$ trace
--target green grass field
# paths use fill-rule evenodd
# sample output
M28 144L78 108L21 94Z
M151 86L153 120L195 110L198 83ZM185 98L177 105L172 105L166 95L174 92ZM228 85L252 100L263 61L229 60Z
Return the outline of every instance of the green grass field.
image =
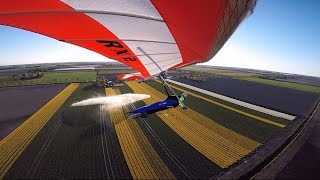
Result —
M73 71L69 72L46 72L43 77L36 79L26 80L10 81L6 81L0 82L0 87L13 86L35 85L42 84L64 83L79 82L87 82L94 81L96 77L95 71Z
M120 74L124 74L137 72L131 69L125 68L119 68L115 67L117 68L100 69L99 70L99 74L118 74L116 75Z
M308 92L319 93L320 93L320 87L307 85L290 82L274 80L264 79L252 76L248 77L243 77L239 76L239 77L234 76L233 78L237 78L237 79L249 81L266 84L278 86L288 88L300 90Z
M232 78L254 82L271 85L288 88L299 90L303 91L316 93L320 93L320 87L309 85L301 84L292 82L276 80L265 79L257 77L257 74L249 72L236 71L219 69L214 68L198 67L187 67L183 69L196 72L201 72L208 73L219 76L227 77Z

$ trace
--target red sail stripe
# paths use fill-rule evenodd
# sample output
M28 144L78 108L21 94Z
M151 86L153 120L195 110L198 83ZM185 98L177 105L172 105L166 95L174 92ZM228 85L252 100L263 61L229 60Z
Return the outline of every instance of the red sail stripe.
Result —
M217 29L225 7L226 1L222 0L206 0L196 1L192 0L178 1L170 1L170 4L166 1L156 0L152 0L153 4L160 14L166 23L174 38L177 43L183 58L183 63L176 66L184 64L188 64L194 61L206 61L209 55L211 47L213 46L214 39L217 32Z
M71 7L58 0L51 0L39 1L39 3L29 0L20 1L16 0L2 0L0 3L0 24L19 28L34 32L51 37L55 39L61 40L86 48L99 53L107 57L111 57L116 60L133 67L139 67L135 70L142 72L145 77L149 76L149 74L139 59L130 49L125 43L121 41L118 37L105 27L85 14L81 13L69 13L53 12L56 11L73 11L75 10ZM84 39L83 41L70 41L67 39ZM86 41L85 39L95 39L102 41L92 41L94 40ZM114 42L106 42L105 39L112 39ZM53 11L50 13L41 13L41 11ZM4 15L10 11L11 15ZM32 13L20 13L22 12L34 12ZM120 55L122 56L118 58L114 58ZM16 12L16 14L12 14L12 12Z

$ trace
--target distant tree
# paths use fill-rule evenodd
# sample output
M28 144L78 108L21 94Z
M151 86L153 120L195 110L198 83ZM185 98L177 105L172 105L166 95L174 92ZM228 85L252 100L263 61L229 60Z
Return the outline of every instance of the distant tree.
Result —
M40 78L44 76L44 73L42 72L37 72L37 78Z
M30 78L29 74L25 73L24 72L21 76L21 80L25 80L30 79Z

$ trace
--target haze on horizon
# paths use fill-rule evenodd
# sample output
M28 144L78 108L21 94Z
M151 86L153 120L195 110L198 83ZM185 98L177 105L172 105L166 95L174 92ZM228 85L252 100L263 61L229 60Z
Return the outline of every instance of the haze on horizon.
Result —
M207 65L256 69L298 74L320 77L320 20L320 1L314 0L305 1L291 0L284 0L280 1L272 0L266 1L259 1L253 14L243 22L214 58L203 64ZM114 61L103 56L91 51L69 44L65 43L34 33L18 29L0 25L0 47L1 51L0 66L22 64L65 62L97 62Z

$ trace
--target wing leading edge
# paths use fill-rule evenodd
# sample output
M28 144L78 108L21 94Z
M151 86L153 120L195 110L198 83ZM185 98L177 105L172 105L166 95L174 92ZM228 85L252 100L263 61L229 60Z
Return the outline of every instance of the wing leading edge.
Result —
M154 0L150 1L134 0L112 0L108 1L98 0L93 2L84 0L70 0L66 1L52 0L41 1L33 0L1 0L0 5L0 24L35 32L65 42L70 43L94 51L107 57L123 63L137 70L145 78L158 74L166 70L200 62L205 62L212 58L224 44L246 15L253 10L256 0L221 0L216 1L208 0L200 1L187 0L182 2L170 1L171 2Z

